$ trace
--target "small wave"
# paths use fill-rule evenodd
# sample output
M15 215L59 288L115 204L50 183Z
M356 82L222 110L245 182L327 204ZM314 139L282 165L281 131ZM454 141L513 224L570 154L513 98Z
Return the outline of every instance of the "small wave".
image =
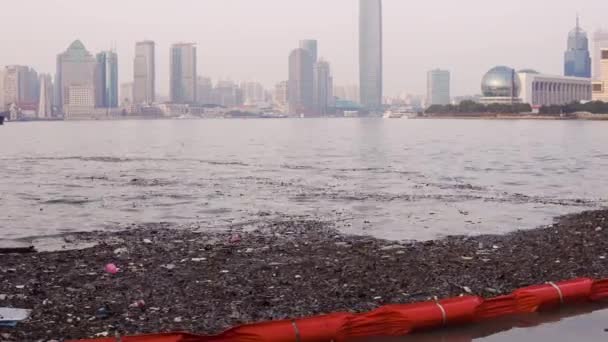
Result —
M314 169L314 167L305 165L291 165L283 164L285 165L281 165L281 168L293 170L310 170Z
M57 198L59 199L55 199L47 200L40 203L45 204L52 205L57 204L78 205L82 205L94 202L96 201L88 198Z

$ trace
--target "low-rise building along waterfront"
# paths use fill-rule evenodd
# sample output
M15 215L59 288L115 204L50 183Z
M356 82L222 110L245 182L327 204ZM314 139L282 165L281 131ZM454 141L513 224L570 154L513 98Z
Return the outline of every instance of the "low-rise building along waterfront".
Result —
M591 82L590 78L571 77L541 74L531 70L522 70L518 75L521 86L520 97L523 103L527 103L534 107L556 105L562 105L574 102L586 101L591 100Z

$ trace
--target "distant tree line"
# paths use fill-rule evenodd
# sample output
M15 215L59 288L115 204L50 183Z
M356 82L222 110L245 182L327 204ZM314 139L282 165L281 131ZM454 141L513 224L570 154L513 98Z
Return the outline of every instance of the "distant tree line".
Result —
M510 104L490 104L486 105L469 100L466 100L457 105L431 105L425 112L428 114L473 114L490 113L494 114L509 113L520 113L531 112L532 110L531 106L527 104L516 103L512 105Z
M595 114L608 114L608 103L600 101L592 101L594 102L581 103L575 102L568 104L564 105L560 105L544 106L540 108L539 113L547 115L553 115L570 114L578 112L587 112Z

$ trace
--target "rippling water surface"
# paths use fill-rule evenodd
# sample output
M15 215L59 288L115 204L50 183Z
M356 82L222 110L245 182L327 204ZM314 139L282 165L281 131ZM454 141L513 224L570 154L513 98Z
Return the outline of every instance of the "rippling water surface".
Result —
M326 119L301 120L206 120L8 123L0 129L0 238L15 238L100 229L114 229L141 222L168 222L205 229L218 229L275 218L299 216L333 221L346 233L368 234L389 239L426 239L455 234L499 233L551 223L553 216L607 206L608 200L608 122L552 121Z

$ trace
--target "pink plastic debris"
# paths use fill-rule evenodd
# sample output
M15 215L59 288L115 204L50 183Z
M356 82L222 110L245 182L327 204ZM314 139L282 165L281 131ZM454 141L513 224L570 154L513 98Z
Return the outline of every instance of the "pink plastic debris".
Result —
M110 274L114 275L118 273L120 270L115 264L111 263L110 263L105 266L105 271Z

